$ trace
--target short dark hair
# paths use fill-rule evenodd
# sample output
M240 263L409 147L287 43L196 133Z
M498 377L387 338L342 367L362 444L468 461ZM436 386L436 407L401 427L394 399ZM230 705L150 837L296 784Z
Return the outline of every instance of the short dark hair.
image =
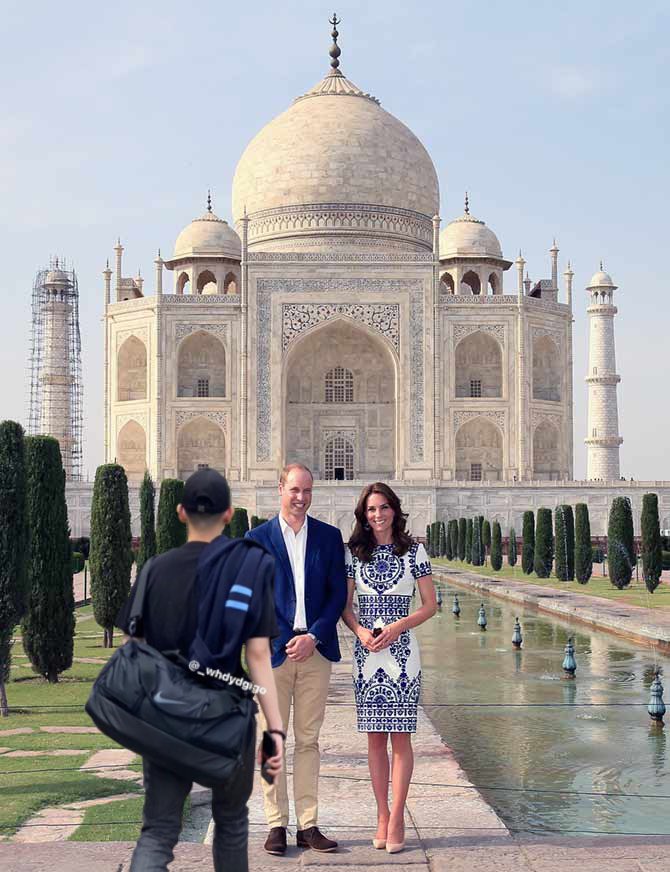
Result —
M191 512L184 508L184 511L187 517L189 526L199 530L207 529L214 526L221 525L223 528L223 516L226 512L213 514L196 512Z

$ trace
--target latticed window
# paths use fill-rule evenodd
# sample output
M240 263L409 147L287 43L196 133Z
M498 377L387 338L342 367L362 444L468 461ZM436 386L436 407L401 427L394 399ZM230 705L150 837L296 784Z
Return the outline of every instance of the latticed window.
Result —
M209 464L207 463L199 463L198 462L197 467L198 470L207 469L209 468Z
M325 478L328 480L353 480L354 476L354 449L352 443L347 439L340 435L332 437L326 444L325 455Z
M482 384L481 380L477 379L472 379L470 382L470 397L482 397Z
M197 383L197 397L209 397L209 378L203 378L198 378Z
M333 368L326 373L325 380L325 403L353 403L353 373L349 370L339 366Z
M473 481L482 481L482 463L471 463L471 472L470 479Z

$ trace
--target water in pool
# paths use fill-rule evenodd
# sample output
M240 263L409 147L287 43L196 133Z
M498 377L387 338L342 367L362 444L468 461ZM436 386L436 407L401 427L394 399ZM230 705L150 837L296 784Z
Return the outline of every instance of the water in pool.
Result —
M469 777L510 828L529 831L582 831L670 834L670 800L658 795L670 795L670 770L665 731L652 724L646 710L656 664L669 678L665 681L670 690L669 658L647 647L500 600L438 581L444 601L441 612L417 630L421 648L423 676L422 701L435 726ZM496 787L605 793L648 794L655 798L598 797L492 790ZM567 637L573 636L578 667L574 680L566 679L561 669ZM548 703L637 703L613 707L541 707ZM431 707L431 703L499 703L504 707ZM523 648L516 651L511 642L517 614L522 624ZM489 625L484 633L476 626L480 603L484 602ZM461 612L458 620L450 613L455 592L460 600Z

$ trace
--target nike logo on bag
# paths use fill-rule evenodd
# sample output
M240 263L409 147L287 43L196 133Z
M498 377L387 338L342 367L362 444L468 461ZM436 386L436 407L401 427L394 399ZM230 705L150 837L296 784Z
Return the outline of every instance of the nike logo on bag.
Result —
M159 703L166 704L183 705L188 704L182 701L164 697L161 690L153 697L154 702Z

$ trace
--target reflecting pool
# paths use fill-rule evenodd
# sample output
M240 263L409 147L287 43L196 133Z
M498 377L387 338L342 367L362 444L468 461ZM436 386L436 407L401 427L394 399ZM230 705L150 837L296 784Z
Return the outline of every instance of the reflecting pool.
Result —
M667 656L611 635L448 584L436 576L444 600L440 613L416 631L421 645L423 677L422 703L435 726L469 777L510 828L529 831L657 833L670 835L670 797L670 775L666 732L670 730L670 672ZM669 709L665 731L652 724L646 710L656 663L666 675L666 703ZM574 637L577 671L573 680L564 677L562 665L567 637ZM645 794L654 798L575 796L569 792ZM522 624L523 648L517 651L511 643L516 615ZM485 604L488 626L483 633L476 624L480 603ZM462 613L455 619L451 611L454 593L458 595ZM494 789L503 787L522 788L519 792Z

